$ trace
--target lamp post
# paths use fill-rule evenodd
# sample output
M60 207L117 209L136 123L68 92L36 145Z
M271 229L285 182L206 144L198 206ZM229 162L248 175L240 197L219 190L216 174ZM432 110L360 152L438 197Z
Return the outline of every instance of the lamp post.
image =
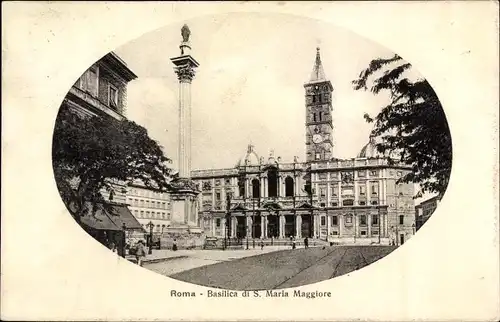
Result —
M150 230L149 239L149 246L148 253L149 255L152 254L153 238L153 229L154 225L151 220L147 225Z
M227 198L226 211L227 209L226 216L226 224L225 231L226 229L224 248L225 249L227 248L228 244L230 228L230 218L231 220L230 214L230 210L231 196L232 198L231 193L228 193L227 196L226 200Z
M381 242L381 224L382 226L381 214L380 207L378 207L378 241L380 246Z
M253 246L254 249L255 247L255 198L253 198L252 201L253 210L252 217L253 215L252 222L252 236L253 242L252 240Z
M245 229L246 233L246 248L248 251L249 247L249 239L248 237L249 233L248 220L248 216L245 216L246 230Z
M122 228L123 232L122 233L122 241L120 249L121 254L118 255L121 255L123 257L125 257L125 253L126 237L126 225L127 224L123 223Z

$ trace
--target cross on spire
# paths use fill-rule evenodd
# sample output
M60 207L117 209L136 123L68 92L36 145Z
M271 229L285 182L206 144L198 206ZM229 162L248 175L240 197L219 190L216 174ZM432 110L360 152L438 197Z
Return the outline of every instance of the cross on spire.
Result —
M320 54L320 48L318 47L316 48L317 52L316 55L315 64L314 64L310 79L311 82L322 81L326 81L326 78L322 64Z

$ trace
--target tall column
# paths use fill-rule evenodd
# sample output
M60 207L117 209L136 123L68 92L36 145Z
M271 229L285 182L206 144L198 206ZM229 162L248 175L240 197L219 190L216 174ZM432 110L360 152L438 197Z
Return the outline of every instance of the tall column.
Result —
M197 220L196 197L198 193L193 187L193 183L190 178L191 172L191 84L195 74L195 69L200 65L190 54L191 47L189 41L190 31L186 24L180 29L183 40L180 46L180 56L171 58L172 63L174 64L179 83L178 104L178 119L179 123L178 132L178 156L179 178L172 182L173 189L171 227L166 229L167 232L172 231L178 232L188 228L195 228L201 230Z
M297 215L296 218L296 238L301 238L302 234L301 236L301 229L302 219L301 215Z
M246 237L247 235L250 239L252 236L252 220L251 216L247 214L246 217Z
M229 237L225 235L227 234L226 222L226 218L222 218L221 221L221 225L220 229L221 229L220 235L223 237Z
M327 230L326 229L327 233L327 234L326 238L327 236L327 240L330 235L331 225L331 220L332 220L331 216L327 214L326 220Z
M216 236L216 218L212 218L211 222L212 226L212 237Z
M264 177L261 177L260 180L260 197L263 198L264 196L265 190Z
M265 238L265 216L262 216L261 214L261 234L260 238L263 239Z
M318 233L318 229L317 227L318 219L317 221L318 216L319 215L315 214L310 218L313 220L313 238L316 238Z
M283 215L279 215L279 238L283 238L284 236L284 222L283 224L284 217Z
M372 218L372 214L367 214L367 224L368 226L367 231L367 235L368 237L372 237L371 234L371 230Z

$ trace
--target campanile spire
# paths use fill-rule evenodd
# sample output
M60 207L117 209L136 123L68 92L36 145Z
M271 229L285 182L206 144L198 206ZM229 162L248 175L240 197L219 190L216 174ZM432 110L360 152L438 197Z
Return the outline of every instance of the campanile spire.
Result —
M310 81L310 82L327 81L324 71L321 60L320 53L320 47L316 47L316 57L312 72L311 74Z

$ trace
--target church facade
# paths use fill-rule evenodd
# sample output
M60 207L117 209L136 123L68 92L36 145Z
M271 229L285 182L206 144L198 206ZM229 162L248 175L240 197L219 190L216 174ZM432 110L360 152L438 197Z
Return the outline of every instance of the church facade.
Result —
M199 222L206 236L221 238L283 239L307 237L342 244L402 244L415 233L415 212L413 184L396 184L397 180L412 170L410 165L389 162L378 154L371 138L356 157L351 159L338 159L333 157L333 144L332 97L334 88L324 73L318 48L310 80L305 85L305 107L306 155L305 162L299 162L297 157L291 162L285 162L271 152L267 159L259 155L253 146L249 145L246 152L233 168L198 170L191 171L191 176L201 192L198 196Z

